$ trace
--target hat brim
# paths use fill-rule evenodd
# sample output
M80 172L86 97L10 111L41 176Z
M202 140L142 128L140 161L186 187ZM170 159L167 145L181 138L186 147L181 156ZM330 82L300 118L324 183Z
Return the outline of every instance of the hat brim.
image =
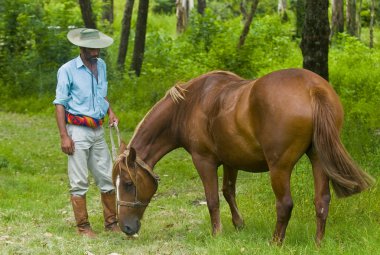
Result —
M90 48L105 48L111 45L113 45L112 44L114 40L110 37L106 35L99 31L99 38L94 39L90 39L84 40L80 38L80 34L83 30L88 28L77 28L69 31L67 35L68 40L73 44L81 47Z

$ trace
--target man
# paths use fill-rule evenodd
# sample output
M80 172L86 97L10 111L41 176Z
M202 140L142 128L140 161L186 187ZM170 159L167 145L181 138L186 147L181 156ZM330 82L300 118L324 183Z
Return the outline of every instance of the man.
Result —
M56 108L56 119L61 139L61 150L68 155L68 173L70 184L71 201L77 226L78 233L88 237L96 236L89 223L86 202L86 195L89 186L88 177L88 170L90 170L100 191L106 230L111 231L120 231L117 224L114 186L112 182L112 162L109 150L105 140L102 124L105 116L108 112L109 125L117 125L118 120L111 108L107 98L107 85L106 64L99 56L100 49L109 46L113 43L113 39L95 29L80 28L69 31L67 37L70 42L80 47L80 55L62 66L58 71L57 80L56 97L54 101Z

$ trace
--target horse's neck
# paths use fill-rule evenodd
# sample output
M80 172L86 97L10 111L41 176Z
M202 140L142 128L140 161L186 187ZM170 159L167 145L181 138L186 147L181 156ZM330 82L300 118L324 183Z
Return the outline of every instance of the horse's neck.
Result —
M172 115L170 109L170 102L161 102L160 104L155 106L145 117L139 125L128 147L133 147L136 151L138 156L149 165L152 167L165 155L172 150L176 148L176 144L174 139L175 135L172 132L171 125Z

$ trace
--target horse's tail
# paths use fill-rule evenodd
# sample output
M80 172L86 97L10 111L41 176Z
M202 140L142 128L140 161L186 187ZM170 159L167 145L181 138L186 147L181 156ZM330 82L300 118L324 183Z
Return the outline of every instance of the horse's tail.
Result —
M335 110L328 96L326 91L317 87L311 90L312 98L313 120L314 125L313 138L313 147L317 154L322 165L323 170L332 182L333 188L338 197L346 197L360 192L368 188L373 184L374 180L371 176L359 168L352 159L341 142L340 139L340 132L337 126L334 111Z

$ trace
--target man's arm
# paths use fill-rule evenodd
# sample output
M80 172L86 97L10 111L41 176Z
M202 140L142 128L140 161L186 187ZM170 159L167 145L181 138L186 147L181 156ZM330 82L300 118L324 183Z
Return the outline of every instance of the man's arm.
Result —
M109 117L109 125L112 126L115 124L116 124L117 126L119 121L117 117L114 113L111 107L110 103L109 103L109 107L107 112ZM109 102L108 100L106 97L105 99Z
M56 119L61 139L61 147L62 151L66 154L71 155L74 153L75 147L74 142L68 134L67 132L65 118L65 109L63 105L57 104L56 105Z

